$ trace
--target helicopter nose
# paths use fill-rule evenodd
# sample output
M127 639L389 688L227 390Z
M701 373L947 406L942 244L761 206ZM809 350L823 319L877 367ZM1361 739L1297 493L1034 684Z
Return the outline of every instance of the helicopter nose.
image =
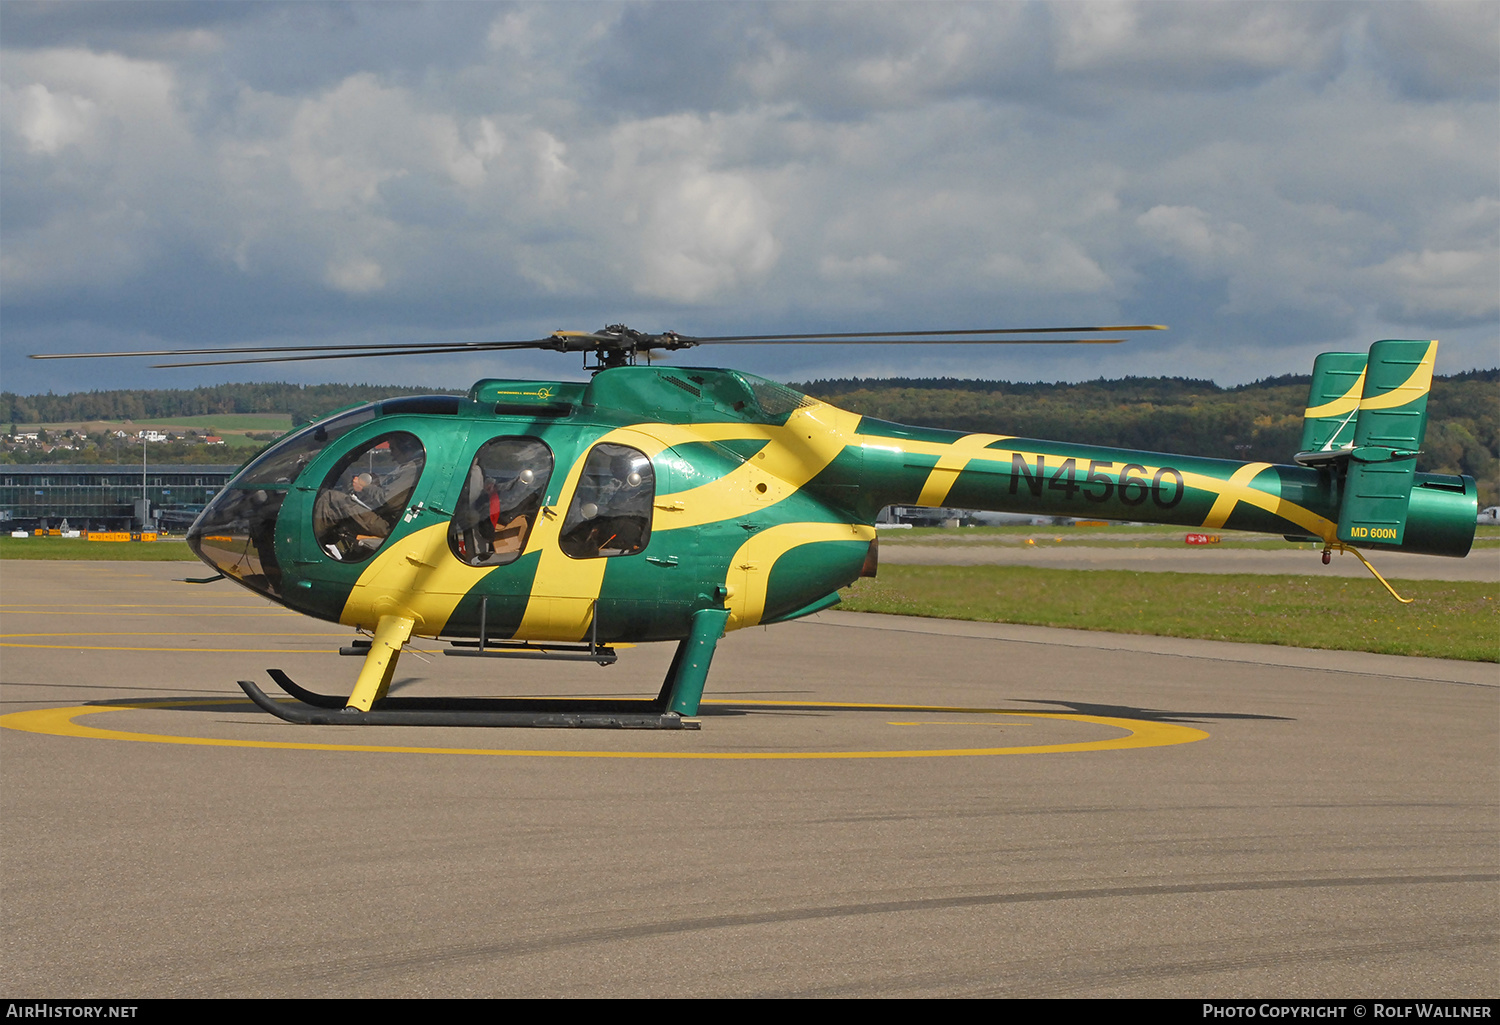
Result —
M279 599L282 592L282 574L275 550L276 520L287 492L281 490L231 488L220 493L201 513L189 531L187 539L190 550L209 566L267 597Z

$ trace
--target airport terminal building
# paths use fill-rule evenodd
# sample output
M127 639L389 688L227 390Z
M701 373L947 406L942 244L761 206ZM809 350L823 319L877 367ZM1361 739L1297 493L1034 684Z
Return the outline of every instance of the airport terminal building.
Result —
M185 530L205 505L227 482L239 467L227 465L165 464L129 465L33 464L0 466L0 525L9 530L59 526L65 519L71 529L116 530Z

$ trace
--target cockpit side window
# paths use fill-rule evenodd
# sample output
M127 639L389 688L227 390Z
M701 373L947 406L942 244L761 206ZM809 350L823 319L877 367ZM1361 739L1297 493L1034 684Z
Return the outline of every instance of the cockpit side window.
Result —
M644 549L649 540L655 491L654 473L649 457L632 447L610 443L601 443L590 450L561 530L560 546L566 555L579 559L634 554Z
M493 439L481 446L471 465L455 509L449 532L450 548L459 560L471 566L500 566L514 561L521 556L540 511L554 465L553 454L545 444L534 438L514 436Z
M324 554L336 561L354 563L366 560L380 548L406 510L425 462L425 451L417 436L403 432L392 432L373 439L342 457L325 478L313 507L313 531L318 545Z

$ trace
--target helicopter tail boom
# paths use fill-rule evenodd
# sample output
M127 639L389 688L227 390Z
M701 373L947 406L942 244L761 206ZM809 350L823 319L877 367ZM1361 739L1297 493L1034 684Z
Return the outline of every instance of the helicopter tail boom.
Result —
M1265 532L1359 547L1463 558L1472 546L1478 493L1473 478L1415 472L1437 342L1392 340L1375 343L1370 354L1325 354L1316 366L1303 440L1296 466L1101 448L992 434L963 434L906 427L867 418L860 421L861 495L868 510L899 504L1171 524L1207 530L1227 529Z
M882 505L944 506L998 512L1168 524L1211 531L1222 529L1262 532L1432 555L1464 557L1472 544L1477 503L1476 483L1470 477L1411 473L1380 500L1401 506L1400 534L1394 526L1363 527L1350 511L1364 509L1359 473L1341 474L1337 466L1323 468L1223 460L1081 446L985 435L956 435L946 447L953 452L945 466L943 456L902 446L881 452L864 451L866 492Z

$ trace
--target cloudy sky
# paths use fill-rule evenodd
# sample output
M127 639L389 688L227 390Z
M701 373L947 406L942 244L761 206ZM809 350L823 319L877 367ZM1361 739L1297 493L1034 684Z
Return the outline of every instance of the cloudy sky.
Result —
M24 392L259 379L377 381L463 386L478 376L580 377L577 358L546 354L359 361L206 371L24 360L32 352L186 346L511 339L616 322L689 334L1166 322L1172 331L1106 348L703 350L673 360L733 365L778 378L911 375L1060 380L1149 373L1207 377L1226 384L1308 369L1314 354L1391 337L1441 338L1440 372L1500 364L1500 3L1302 3L289 4L8 2L0 6L0 369L5 390Z

